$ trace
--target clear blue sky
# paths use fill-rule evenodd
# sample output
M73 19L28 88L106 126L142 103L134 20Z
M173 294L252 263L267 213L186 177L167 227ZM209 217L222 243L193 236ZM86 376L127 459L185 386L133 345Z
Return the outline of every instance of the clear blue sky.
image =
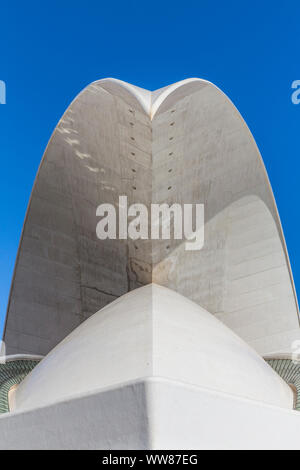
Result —
M300 78L300 3L295 1L282 2L242 1L142 1L105 2L89 0L15 1L1 3L0 12L1 21L0 32L0 80L5 80L7 87L7 105L0 105L0 148L1 168L0 201L1 216L0 243L0 329L4 318L13 268L24 217L34 178L45 147L53 129L67 106L80 90L94 80L106 77L119 78L145 88L155 89L188 77L198 77L208 79L220 87L235 103L252 131L265 161L277 202L289 250L296 286L300 290L300 253L298 229L298 204L300 197L299 173L300 165L300 106L291 103L291 83Z

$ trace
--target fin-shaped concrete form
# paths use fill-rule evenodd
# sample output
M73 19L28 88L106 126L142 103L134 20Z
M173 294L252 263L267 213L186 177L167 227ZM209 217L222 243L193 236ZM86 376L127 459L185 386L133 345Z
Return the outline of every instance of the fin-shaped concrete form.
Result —
M286 246L274 198L262 160L252 135L231 101L214 85L204 80L188 79L152 93L114 79L104 79L90 85L73 101L56 128L46 150L34 185L21 239L12 285L4 335L7 354L46 354L73 329L98 310L129 291L152 282L169 288L192 300L222 321L261 354L289 352L293 340L300 338L298 307ZM205 207L205 244L201 251L186 251L182 240L99 240L96 236L96 207L103 202L117 205L119 195L128 195L128 204L139 202L148 206L152 203L203 203Z

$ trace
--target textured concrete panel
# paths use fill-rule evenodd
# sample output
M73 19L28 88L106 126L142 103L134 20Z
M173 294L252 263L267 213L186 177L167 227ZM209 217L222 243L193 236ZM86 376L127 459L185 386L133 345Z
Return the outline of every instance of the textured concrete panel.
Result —
M151 282L167 286L193 300L220 319L263 354L290 350L292 340L300 337L297 301L283 235L274 199L261 157L249 129L229 99L211 83L196 79L186 80L152 93L114 79L106 79L90 84L70 105L54 132L47 148L36 179L23 230L11 291L4 337L8 352L45 354L85 319L126 292ZM117 204L119 195L128 195L128 203L141 202L150 207L150 203L205 203L205 246L198 252L185 252L185 244L176 240L113 240L100 242L96 236L96 208L101 202Z

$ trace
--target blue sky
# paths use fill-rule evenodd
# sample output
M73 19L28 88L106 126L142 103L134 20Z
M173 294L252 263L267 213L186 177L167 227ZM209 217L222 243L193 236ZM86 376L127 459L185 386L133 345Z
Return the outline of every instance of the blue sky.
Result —
M7 105L0 105L0 156L1 168L0 201L1 218L0 233L0 330L4 318L17 248L27 205L35 175L44 150L53 129L67 106L83 87L95 80L106 77L115 77L152 90L187 77L198 77L210 80L222 89L237 106L250 128L259 146L267 168L281 217L298 293L300 288L300 249L298 241L298 204L300 197L299 173L300 165L300 106L291 103L291 83L300 78L299 28L300 2L225 1L135 1L117 2L52 0L17 2L13 1L1 4L0 48L0 79L7 83Z

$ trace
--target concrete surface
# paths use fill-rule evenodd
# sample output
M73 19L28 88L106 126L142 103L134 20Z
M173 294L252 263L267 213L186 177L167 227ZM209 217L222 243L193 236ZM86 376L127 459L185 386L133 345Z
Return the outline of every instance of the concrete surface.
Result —
M88 317L126 292L152 282L169 287L194 301L217 317L262 354L290 352L292 340L300 338L298 307L287 253L275 202L264 166L252 135L237 110L226 96L211 83L197 79L186 80L151 93L115 79L104 79L89 85L70 105L54 132L44 155L34 186L22 234L11 291L4 336L8 354L24 353L45 355L62 339ZM148 206L153 202L205 203L205 246L200 252L188 252L178 240L121 240L101 241L96 238L96 207L104 202L117 204L119 195L127 195L129 204L140 201Z

